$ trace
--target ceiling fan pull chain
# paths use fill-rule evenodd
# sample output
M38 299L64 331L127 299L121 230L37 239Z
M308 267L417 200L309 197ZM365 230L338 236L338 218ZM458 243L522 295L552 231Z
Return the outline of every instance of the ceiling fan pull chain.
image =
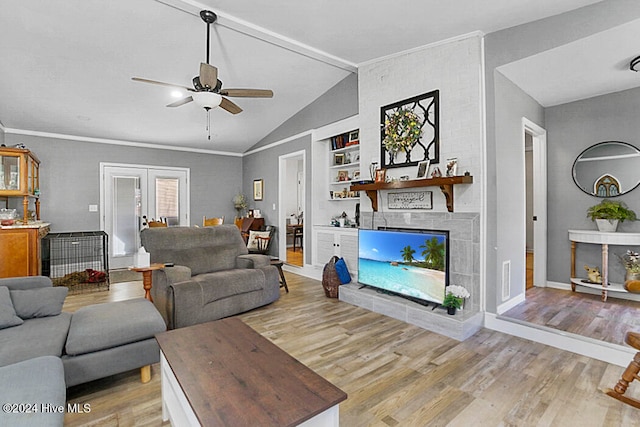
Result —
M210 109L207 109L207 123L208 139L210 142L211 138L211 126L210 113Z

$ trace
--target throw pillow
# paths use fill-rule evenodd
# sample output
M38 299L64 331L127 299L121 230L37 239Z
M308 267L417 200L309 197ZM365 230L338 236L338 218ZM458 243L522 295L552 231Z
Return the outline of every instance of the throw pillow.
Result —
M340 258L335 264L336 271L340 280L341 283L344 284L351 282L351 277L345 262L343 258Z
M10 327L19 325L23 323L23 320L17 316L11 299L9 289L3 285L0 289L0 329L4 329Z
M269 231L256 231L250 230L249 239L248 238L247 248L250 249L258 249L258 239L255 238L257 237L267 238L271 235Z
M10 293L16 313L19 317L26 320L31 318L55 316L61 313L63 304L68 292L68 288L64 286L47 287L25 290L11 290Z

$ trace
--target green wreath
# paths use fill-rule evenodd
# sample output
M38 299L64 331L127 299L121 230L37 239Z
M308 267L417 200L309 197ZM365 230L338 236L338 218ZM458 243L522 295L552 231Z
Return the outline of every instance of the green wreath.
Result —
M385 135L383 142L385 149L393 155L399 151L409 151L417 143L422 133L420 119L418 115L410 109L403 107L398 110L389 117L386 118L384 127Z

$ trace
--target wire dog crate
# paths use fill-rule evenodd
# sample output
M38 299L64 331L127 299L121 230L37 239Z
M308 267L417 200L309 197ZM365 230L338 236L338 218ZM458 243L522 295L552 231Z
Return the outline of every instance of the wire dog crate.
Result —
M103 231L89 231L83 232L50 233L42 239L42 274L51 278L54 286L68 286L70 294L74 294L109 289L108 246L108 235Z

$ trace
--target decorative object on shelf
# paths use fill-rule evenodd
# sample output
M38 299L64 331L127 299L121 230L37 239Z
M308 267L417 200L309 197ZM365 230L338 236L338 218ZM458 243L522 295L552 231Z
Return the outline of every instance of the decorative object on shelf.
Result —
M385 182L386 180L386 169L377 169L375 172L375 182Z
M585 264L584 268L587 272L588 280L589 283L600 284L602 283L602 279L601 274L599 270L599 267L595 266L596 267L591 267Z
M359 130L354 130L349 133L349 136L348 145L352 145L359 144Z
M446 288L446 294L444 299L442 305L447 308L447 312L451 315L455 315L457 309L461 309L465 298L469 298L470 294L467 289L461 286L455 285L451 285Z
M431 174L431 177L434 178L442 177L442 174L439 168L440 167L435 167Z
M263 200L263 189L264 183L263 179L257 179L253 181L253 198L255 201L259 201Z
M433 209L432 198L432 191L418 191L415 192L388 193L388 209Z
M378 162L372 162L369 167L370 174L370 178L373 182L375 180L376 172L378 169Z
M337 181L340 182L345 181L349 181L348 172L347 170L339 170L337 176Z
M381 151L382 167L387 168L413 166L417 165L419 161L430 159L434 163L439 163L439 90L430 92L400 101L381 107Z
M242 217L242 212L248 207L248 203L247 199L245 195L241 193L236 194L233 199L234 208L236 209L237 213L237 217Z
M336 153L338 154L334 154L334 165L343 165L345 162L345 154L341 153Z
M587 211L587 216L591 219L596 222L599 231L608 232L612 232L616 231L618 223L627 220L633 221L637 220L636 214L632 209L631 211L623 201L613 201L608 199L604 199L598 204L590 207Z
M447 177L451 177L456 176L457 172L457 165L458 161L457 158L449 158L451 159L447 159L446 171L446 175Z
M631 250L627 250L625 254L618 257L625 268L626 274L625 281L640 280L640 253Z
M427 160L419 162L418 165L417 170L417 174L416 178L419 179L426 178L429 168L430 164L430 160L428 158Z

